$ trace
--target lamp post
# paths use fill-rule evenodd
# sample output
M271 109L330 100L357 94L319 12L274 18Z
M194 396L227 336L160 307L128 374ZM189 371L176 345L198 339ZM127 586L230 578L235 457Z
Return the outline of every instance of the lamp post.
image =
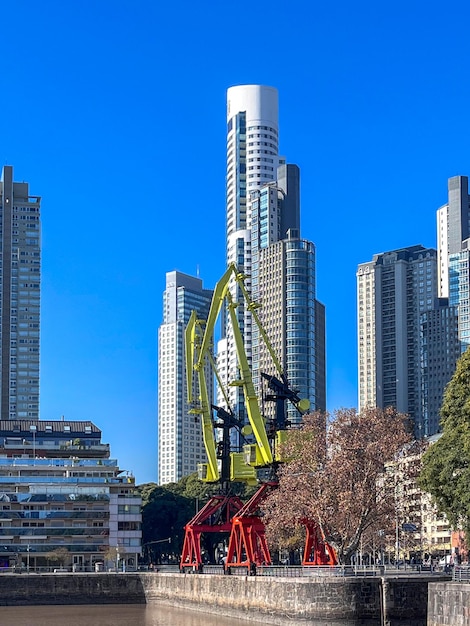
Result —
M400 532L399 509L399 487L398 470L399 472L398 459L395 465L394 483L395 481L394 488L395 512L395 563L396 567L399 567L400 551Z
M144 543L141 548L145 548L151 545L161 543L168 542L168 544L171 544L171 537L168 538L160 540L156 540ZM151 551L147 548L147 556L148 556L150 552L150 557L152 557L152 555ZM153 563L153 559L151 559L152 561Z
M27 552L27 572L29 575L30 569L30 544L28 544L26 548Z

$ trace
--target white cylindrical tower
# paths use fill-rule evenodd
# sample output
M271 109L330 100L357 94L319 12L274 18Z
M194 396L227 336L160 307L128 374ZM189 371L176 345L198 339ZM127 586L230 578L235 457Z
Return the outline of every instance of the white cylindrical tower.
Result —
M266 183L276 179L278 160L278 93L276 88L258 85L242 85L229 88L227 92L227 246L230 235L239 230L249 229L250 225L247 216L247 197L251 191Z

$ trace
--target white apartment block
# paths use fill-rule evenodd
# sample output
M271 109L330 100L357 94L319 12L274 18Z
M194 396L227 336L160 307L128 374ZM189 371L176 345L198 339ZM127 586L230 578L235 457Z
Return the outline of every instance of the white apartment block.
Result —
M206 320L212 297L212 291L203 289L201 280L176 271L166 273L166 287L163 298L163 320L158 334L158 484L177 482L183 477L197 471L198 464L204 462L206 458L201 425L190 411L187 398L184 338L186 326L193 310L197 311L199 318ZM209 380L208 391L212 398L213 388Z

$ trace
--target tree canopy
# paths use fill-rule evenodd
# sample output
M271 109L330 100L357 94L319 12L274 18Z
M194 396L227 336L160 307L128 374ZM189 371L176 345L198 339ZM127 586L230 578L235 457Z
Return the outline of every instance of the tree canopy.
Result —
M213 494L220 490L220 485L204 483L198 479L196 472L181 479L176 483L170 483L160 487L154 483L141 484L138 488L142 498L142 540L145 557L158 560L161 554L170 552L177 556L181 553L184 539L184 527ZM248 499L256 489L235 482L231 487L233 495L238 495L243 499ZM208 554L213 552L213 543L219 539L208 534L202 539ZM171 538L171 545L165 542L165 538Z
M420 486L432 496L439 510L446 515L453 528L463 527L468 537L470 533L470 374L470 350L467 350L458 361L455 372L445 391L441 412L441 422L442 434L438 440L429 447L423 458L423 465L419 481Z
M367 409L358 414L354 409L340 409L332 416L316 413L304 417L302 428L291 431L283 451L290 460L281 467L279 473L279 487L271 493L262 506L265 516L267 536L271 544L280 548L301 547L304 538L303 521L308 520L316 523L328 543L334 547L341 563L348 563L358 548L363 534L384 530L393 523L394 513L393 481L386 480L386 466L395 460L399 451L403 451L412 440L408 419L391 408L386 410Z

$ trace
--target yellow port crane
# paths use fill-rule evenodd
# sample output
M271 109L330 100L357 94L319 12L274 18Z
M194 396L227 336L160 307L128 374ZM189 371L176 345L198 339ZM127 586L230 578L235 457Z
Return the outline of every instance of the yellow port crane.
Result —
M264 483L252 500L244 506L239 499L229 495L228 483L233 482L244 482L257 485L256 468L265 467L272 468L284 460L280 454L280 444L285 440L287 424L285 417L285 400L292 402L302 415L309 409L309 402L300 398L289 386L285 375L257 313L260 305L251 300L245 285L245 276L232 263L216 285L207 320L199 320L194 311L186 327L185 344L188 399L192 413L200 417L208 463L198 465L199 479L209 483L221 483L226 487L222 495L212 497L204 508L187 524L180 569L190 568L201 571L202 567L200 544L201 534L205 532L230 532L229 550L230 567L239 566L251 568L264 562L271 562L264 536L264 526L256 513L259 503L277 483L275 479ZM227 408L230 403L212 356L214 330L223 305L226 305L231 322L237 357L239 377L228 384L241 387L243 391L249 427L244 427L232 412L212 405L209 398L206 377L214 372L223 391ZM276 401L276 418L268 435L254 386L241 332L236 313L239 303L235 301L230 290L232 279L239 288L246 308L251 314L279 377L262 374L273 393L269 399ZM234 427L246 434L253 434L255 442L244 446L244 452L230 452L229 429ZM217 443L214 434L215 424L212 415L212 409L217 410L218 424L225 431L221 442Z

